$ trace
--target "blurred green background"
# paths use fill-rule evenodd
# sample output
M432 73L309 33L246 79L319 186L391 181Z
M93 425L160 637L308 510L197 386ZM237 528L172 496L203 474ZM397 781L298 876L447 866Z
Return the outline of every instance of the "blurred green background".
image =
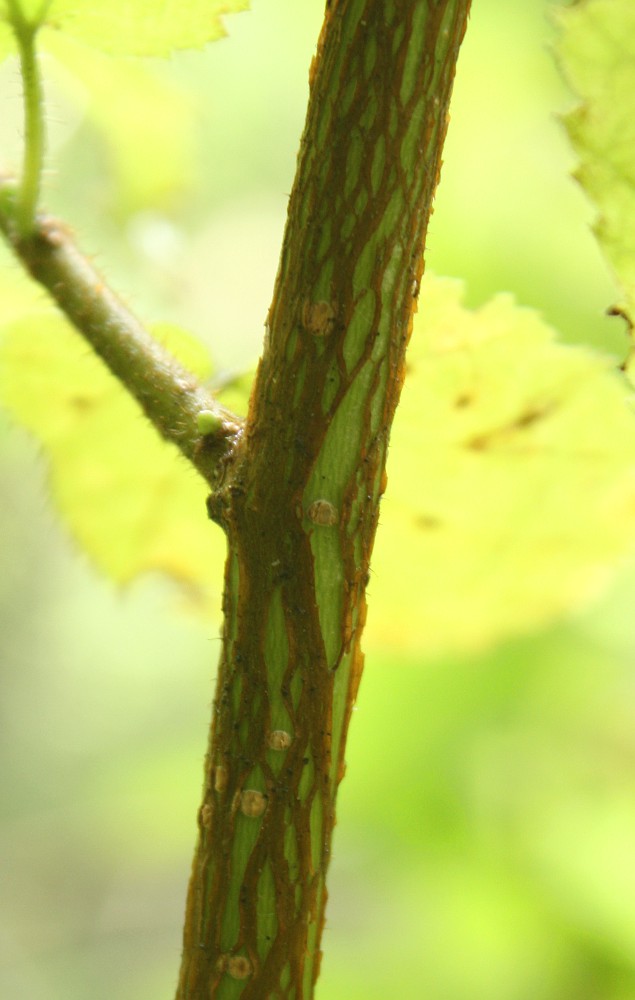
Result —
M340 1000L424 997L428 1000L633 1000L635 996L635 567L626 565L603 599L583 614L480 655L440 662L405 660L389 649L370 649L349 743L347 779L341 788L319 997ZM155 1000L172 996L178 966L184 897L193 846L219 627L179 612L174 587L152 578L117 594L72 546L47 500L46 471L29 438L2 418L0 442L0 583L2 824L0 828L0 996L44 1000ZM82 244L144 318L177 321L205 338L221 370L250 365L257 356L270 297L307 96L307 71L321 21L323 0L253 0L253 12L228 19L229 39L160 64L115 66L59 49L66 68L48 61L50 149L45 203L72 223ZM573 161L555 114L572 103L552 64L547 5L537 0L476 0L459 68L442 180L428 239L428 269L465 278L471 305L504 288L541 311L570 342L590 343L621 358L626 345L620 322L603 314L617 294L588 227L594 213L568 174ZM0 70L0 162L17 162L21 129L18 70L10 62ZM2 255L2 277L13 274L8 256Z

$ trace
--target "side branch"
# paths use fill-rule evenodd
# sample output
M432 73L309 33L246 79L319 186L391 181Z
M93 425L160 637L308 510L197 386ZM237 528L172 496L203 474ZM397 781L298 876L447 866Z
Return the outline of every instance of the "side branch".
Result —
M102 277L77 248L64 225L51 217L39 216L32 233L21 236L12 182L0 179L0 229L16 255L33 278L46 288L61 310L138 402L146 415L163 437L177 445L212 487L217 486L223 470L242 432L242 420L229 411L159 344L107 286Z

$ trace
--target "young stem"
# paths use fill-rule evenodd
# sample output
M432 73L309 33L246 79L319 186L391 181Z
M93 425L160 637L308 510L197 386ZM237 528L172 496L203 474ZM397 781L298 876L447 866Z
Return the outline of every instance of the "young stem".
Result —
M9 20L18 44L24 99L24 137L23 168L17 205L16 220L18 231L23 236L27 236L34 228L39 195L45 148L45 132L43 116L43 93L41 76L36 51L36 38L41 22L40 17L31 22L26 19L17 0L8 0Z
M210 502L210 515L226 528L229 544L224 601L225 625L196 848L188 896L178 1000L310 1000L317 977L337 788L343 774L345 737L363 665L360 640L366 614L365 591L385 472L388 437L404 374L404 357L423 267L422 250L440 165L455 66L471 0L328 0L325 22L311 74L311 95L265 343L242 445L224 490Z

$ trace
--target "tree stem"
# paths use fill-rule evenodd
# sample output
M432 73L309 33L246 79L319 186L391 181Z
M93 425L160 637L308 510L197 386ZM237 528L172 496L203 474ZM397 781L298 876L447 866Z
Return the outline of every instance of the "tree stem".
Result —
M343 774L345 737L363 666L360 639L366 615L365 591L385 472L388 438L404 375L405 352L423 268L422 250L440 166L455 67L471 0L328 0L325 22L311 74L311 95L264 348L243 441L225 487L210 503L210 515L225 527L229 541L224 600L225 625L196 850L188 895L183 958L177 1000L310 1000L317 977L337 788Z

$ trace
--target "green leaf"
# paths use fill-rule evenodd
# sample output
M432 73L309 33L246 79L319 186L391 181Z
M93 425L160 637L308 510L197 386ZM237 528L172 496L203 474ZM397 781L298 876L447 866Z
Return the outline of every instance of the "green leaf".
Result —
M49 312L18 319L4 331L0 356L0 397L7 408L41 443L49 462L52 497L75 538L101 570L122 584L146 571L160 571L186 584L196 600L209 597L217 607L224 552L222 533L207 519L205 508L206 486L189 465L181 460L175 448L162 441L129 396L60 316ZM162 327L159 337L187 367L202 377L209 373L209 360L201 344L174 328Z
M626 380L611 370L612 362L586 349L562 346L535 313L517 307L503 295L473 313L461 305L462 285L447 280L427 279L409 351L407 377L391 440L387 493L383 501L369 587L368 639L372 642L432 655L480 648L512 633L533 630L583 605L600 591L635 542L635 427Z
M582 0L557 14L561 30L556 52L565 77L582 103L563 119L580 163L575 175L599 211L595 232L617 278L623 299L618 308L634 322L635 316L635 4L630 0Z
M200 47L225 35L222 16L248 9L249 0L176 0L164 0L159 4L154 0L108 0L107 4L92 0L53 0L46 9L43 24L57 31L64 31L85 43L106 52L123 55L164 56L177 49ZM45 8L38 0L22 0L21 7L28 14ZM7 0L0 0L0 21L7 18ZM0 35L0 53L4 52L3 39Z

